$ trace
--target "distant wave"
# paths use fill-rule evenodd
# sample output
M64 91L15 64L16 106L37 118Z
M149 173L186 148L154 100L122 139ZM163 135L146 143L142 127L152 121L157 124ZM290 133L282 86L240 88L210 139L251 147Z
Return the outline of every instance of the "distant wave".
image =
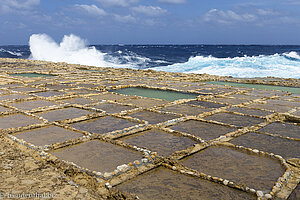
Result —
M200 74L205 73L215 75L227 76L240 77L265 77L269 76L289 78L300 78L300 56L295 52L289 52L289 53L269 55L269 56L262 55L258 56L249 56L229 58L217 58L210 56L205 57L201 56L191 57L187 62L183 63L178 63L166 66L153 68L155 70L171 72L195 73Z
M104 57L105 61L110 62L108 63L113 63L113 65L118 67L119 66L125 67L138 69L139 68L144 68L152 61L151 59L137 54L137 53L130 51L129 50L125 51L118 50L118 51L107 53Z
M12 51L6 50L2 48L0 48L0 52L7 53L13 56L20 57L24 56L21 54L23 53Z

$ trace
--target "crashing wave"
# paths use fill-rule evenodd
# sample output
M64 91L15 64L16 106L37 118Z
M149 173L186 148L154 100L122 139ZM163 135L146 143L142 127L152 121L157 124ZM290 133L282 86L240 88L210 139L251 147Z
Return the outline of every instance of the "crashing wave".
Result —
M113 56L102 52L98 50L93 46L87 46L86 41L75 35L65 35L62 40L59 44L55 42L52 38L45 34L33 34L30 38L29 42L31 54L30 59L39 60L51 61L56 62L64 62L72 64L79 64L92 66L103 67L133 68L137 68L144 63L149 62L151 59L144 57L138 55L132 52L131 54L125 54L121 51L116 52L118 55Z
M288 59L295 61L300 61L300 56L297 52L293 51L292 51L288 53L283 53L283 56Z
M249 57L249 56L229 58L217 58L210 56L206 57L202 56L191 57L187 62L183 63L178 63L162 67L158 67L154 68L155 70L171 72L196 73L205 73L215 75L225 76L242 77L263 77L270 76L288 78L300 78L300 62L291 59L287 59L285 55L277 54L273 55L265 56L266 55L254 56ZM289 55L296 56L300 56L296 53L290 52Z
M179 63L168 65L169 63L161 59L155 60L145 57L139 55L135 52L130 51L126 49L123 51L118 50L110 54L104 53L98 50L93 46L89 47L84 40L79 37L72 34L70 35L65 35L59 44L55 42L52 38L45 34L35 34L31 36L29 41L31 54L31 59L59 62L64 62L74 64L78 64L103 67L112 67L141 69L149 68L162 71L172 72L195 73L205 73L214 75L240 77L264 77L269 76L289 78L300 78L300 55L293 51L288 53L271 55L249 56L229 58L218 58L211 56L202 56L190 57L188 61L184 63ZM158 67L153 67L153 66L161 65Z
M78 37L72 34L68 36L66 34L63 38L60 44L56 43L52 38L45 34L33 34L30 38L29 42L31 54L30 58L36 60L41 60L57 62L64 62L72 64L77 64L97 66L101 67L104 66L109 66L109 63L104 61L104 56L105 54L99 51L94 47L88 47L85 41Z

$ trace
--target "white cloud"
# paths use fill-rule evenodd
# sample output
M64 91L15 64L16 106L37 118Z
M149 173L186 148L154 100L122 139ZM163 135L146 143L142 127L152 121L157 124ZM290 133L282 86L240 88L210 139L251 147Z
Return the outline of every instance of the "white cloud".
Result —
M40 4L40 0L0 0L0 9L1 13L6 13L10 12L19 11L24 12L32 9Z
M25 24L21 22L11 21L5 21L3 24L3 25L5 28L6 29L12 30L23 29L23 30L27 28L28 26Z
M168 11L159 7L149 6L145 6L141 5L137 7L133 7L132 10L135 12L150 16L158 16L163 14L167 12Z
M204 19L205 22L215 22L223 24L231 24L237 22L251 22L256 20L258 18L255 15L247 13L242 14L235 12L231 10L226 11L215 9L211 9L205 14Z
M131 15L122 15L115 13L110 12L106 12L105 10L98 7L99 6L93 5L75 4L74 7L78 10L85 13L90 15L97 16L106 17L106 19L110 19L110 18L116 21L124 23L133 23L137 22L137 19ZM96 23L100 23L99 21Z
M129 15L123 16L116 14L114 14L114 16L115 20L123 23L129 23L127 22L135 23L136 21L136 20L133 16Z
M158 0L159 2L164 3L177 4L181 4L186 3L186 0Z
M138 2L140 0L95 0L98 1L100 3L104 6L110 7L111 6L117 6L126 7L130 5Z
M257 9L257 13L260 15L264 16L268 16L277 15L281 13L275 11L271 9Z
M228 24L226 25L232 24L236 24L240 23L257 25L257 26L272 25L286 23L299 22L299 20L293 17L286 15L286 13L282 13L278 11L272 9L268 9L254 8L256 9L251 9L245 10L247 9L224 10L212 9L210 10L203 16L202 21L211 23Z
M165 25L161 20L157 19L150 18L152 19L147 19L143 20L143 24L144 23L149 26L164 26Z
M82 10L91 15L98 16L103 16L107 14L104 10L100 8L93 4L94 5L85 5L81 4L83 5L76 4L75 7Z

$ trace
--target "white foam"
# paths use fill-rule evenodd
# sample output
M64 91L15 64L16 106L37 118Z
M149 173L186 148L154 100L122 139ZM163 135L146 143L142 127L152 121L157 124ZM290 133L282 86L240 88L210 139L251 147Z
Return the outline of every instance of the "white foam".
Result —
M62 40L59 44L54 41L51 37L45 34L33 34L30 38L29 42L31 54L30 59L41 60L56 62L64 62L72 64L79 64L92 66L103 67L131 68L138 68L138 65L151 61L151 59L144 57L137 55L139 54L126 55L121 57L114 57L102 52L98 50L93 46L91 47L87 46L86 41L77 36L73 34L65 35ZM123 52L119 50L117 53L122 54Z
M300 62L296 60L288 59L284 56L279 54L273 54L275 55L265 56L262 55L249 57L249 56L230 58L216 58L211 56L205 57L201 56L191 57L187 62L183 63L177 63L172 65L154 68L155 70L172 72L195 73L205 73L215 75L227 76L240 77L264 77L269 76L289 78L300 78ZM295 56L292 52L288 54Z
M296 59L300 61L300 55L296 54L298 53L294 51L292 51L288 53L283 53L283 55L289 58Z
M178 63L166 66L151 68L156 70L172 72L195 73L205 73L215 75L241 77L264 77L269 76L291 78L300 78L300 56L294 51L283 54L276 54L268 56L249 56L230 58L217 58L210 56L206 57L202 56L191 57L186 63ZM150 58L144 57L139 55L134 52L129 52L129 54L122 55L115 57L106 54L98 50L94 47L87 46L86 41L75 35L65 35L59 44L55 42L52 38L45 34L32 34L29 41L31 54L30 58L32 59L59 62L64 62L74 64L78 64L103 67L134 68L139 68L139 66L145 66L152 61ZM157 59L156 63L165 63L162 61ZM124 52L118 51L119 55Z
M12 55L21 57L22 55L22 53L16 52L11 51L3 49L4 48L0 48L0 50L1 52L8 53Z
M33 34L30 38L29 42L31 54L31 59L58 62L64 62L74 64L78 64L95 66L104 67L111 66L111 63L104 62L104 56L105 54L99 51L94 47L88 47L85 41L79 37L73 34L64 36L60 44L56 43L52 38L45 34Z
M112 63L116 64L118 68L118 66L132 68L137 69L142 66L143 67L147 66L148 63L152 61L151 59L143 56L139 55L138 54L128 50L124 52L120 50L116 51L116 52L118 55L113 56L109 55L105 56L105 60Z

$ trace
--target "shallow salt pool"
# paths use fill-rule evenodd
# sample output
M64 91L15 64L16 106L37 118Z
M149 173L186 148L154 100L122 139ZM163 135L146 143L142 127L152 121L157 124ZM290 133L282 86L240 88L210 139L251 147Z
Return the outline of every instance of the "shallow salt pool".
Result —
M206 82L207 84L222 85L227 85L237 87L253 88L257 89L270 90L277 90L281 91L290 92L296 94L300 94L300 88L294 87L276 86L270 85L256 84L240 83L230 82L216 81L212 81L210 82Z
M193 99L202 94L191 93L179 92L167 90L162 90L146 88L138 87L128 87L130 88L125 88L117 90L111 90L111 92L128 95L133 95L151 98L161 99L169 101L173 101L181 99Z
M19 73L15 74L9 74L12 76L19 76L32 78L39 77L53 77L56 75L47 74L33 73Z

